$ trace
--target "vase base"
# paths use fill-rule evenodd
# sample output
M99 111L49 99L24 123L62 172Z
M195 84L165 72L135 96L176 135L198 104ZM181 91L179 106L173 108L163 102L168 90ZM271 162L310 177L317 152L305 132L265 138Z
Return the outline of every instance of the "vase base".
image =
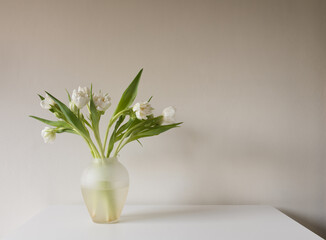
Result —
M114 220L110 221L99 221L92 219L93 222L99 224L114 224L119 222L119 219Z

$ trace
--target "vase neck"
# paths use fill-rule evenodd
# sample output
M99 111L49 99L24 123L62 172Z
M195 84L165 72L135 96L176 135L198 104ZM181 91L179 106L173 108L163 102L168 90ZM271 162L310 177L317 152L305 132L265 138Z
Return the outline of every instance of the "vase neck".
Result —
M112 157L108 158L94 158L93 161L95 163L106 163L118 161L118 158L116 157Z

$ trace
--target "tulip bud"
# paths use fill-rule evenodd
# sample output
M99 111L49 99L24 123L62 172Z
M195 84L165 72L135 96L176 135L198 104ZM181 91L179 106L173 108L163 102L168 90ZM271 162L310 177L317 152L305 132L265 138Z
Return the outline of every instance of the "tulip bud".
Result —
M170 107L165 108L162 113L163 119L163 124L171 124L175 122L175 117L176 109L174 107L170 106Z
M45 109L51 109L54 104L55 106L55 102L52 100L53 99L49 97L48 94L46 94L44 99L40 102L41 107Z
M54 142L54 141L56 137L56 130L54 128L46 127L42 130L41 134L43 138L45 143L50 143Z

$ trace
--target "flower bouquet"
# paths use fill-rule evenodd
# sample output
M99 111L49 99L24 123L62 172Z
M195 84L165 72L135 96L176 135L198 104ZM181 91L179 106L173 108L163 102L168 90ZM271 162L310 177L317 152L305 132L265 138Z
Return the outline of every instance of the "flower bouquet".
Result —
M109 223L116 222L119 218L127 196L129 184L129 176L125 167L118 161L117 157L122 148L129 143L136 141L141 144L140 139L153 136L158 135L170 129L178 127L181 123L174 123L176 111L174 107L168 107L164 109L161 115L156 116L152 113L153 109L150 104L151 97L147 102L139 102L131 106L136 98L138 86L142 72L141 70L124 92L108 123L103 142L99 130L100 119L104 115L111 105L111 99L109 95L101 92L93 93L93 88L84 87L73 90L72 95L67 91L69 103L68 106L47 92L44 97L40 95L41 103L41 107L48 110L54 114L57 119L55 121L33 116L29 116L50 126L43 129L41 134L46 144L55 141L56 135L64 132L79 135L84 139L89 148L93 158L91 165L84 172L81 179L81 185L83 197L89 212L94 222L105 223ZM87 111L82 112L86 107Z

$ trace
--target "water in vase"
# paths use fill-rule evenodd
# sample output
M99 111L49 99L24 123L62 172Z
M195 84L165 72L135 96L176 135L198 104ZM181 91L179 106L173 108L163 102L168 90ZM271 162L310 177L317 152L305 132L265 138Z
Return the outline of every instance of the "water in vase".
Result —
M113 189L96 189L82 188L82 193L90 215L91 215L93 221L97 223L113 223L118 221L127 197L128 191L128 186L123 188Z

